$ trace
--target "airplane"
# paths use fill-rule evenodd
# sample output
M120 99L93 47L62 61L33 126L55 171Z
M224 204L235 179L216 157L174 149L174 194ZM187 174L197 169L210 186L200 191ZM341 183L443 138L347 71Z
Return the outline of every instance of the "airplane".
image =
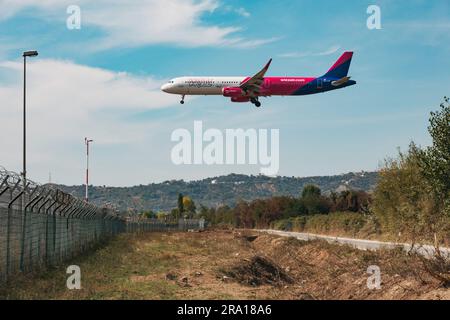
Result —
M293 96L314 94L339 89L350 86L355 85L356 81L350 79L348 72L353 55L353 52L348 51L343 53L339 59L334 64L323 76L317 77L264 77L270 66L272 59L270 59L263 69L251 77L182 77L172 79L166 83L161 88L162 91L167 93L181 95L182 97L180 103L184 104L185 95L221 95L229 98L233 102L250 102L257 107L261 107L260 97L281 96Z

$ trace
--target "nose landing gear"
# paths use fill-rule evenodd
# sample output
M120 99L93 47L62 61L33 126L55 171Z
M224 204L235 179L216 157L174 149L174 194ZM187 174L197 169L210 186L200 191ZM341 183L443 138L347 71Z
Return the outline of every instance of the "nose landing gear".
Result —
M182 106L185 102L184 103L185 95L182 95L182 100L181 98L180 104L182 104Z

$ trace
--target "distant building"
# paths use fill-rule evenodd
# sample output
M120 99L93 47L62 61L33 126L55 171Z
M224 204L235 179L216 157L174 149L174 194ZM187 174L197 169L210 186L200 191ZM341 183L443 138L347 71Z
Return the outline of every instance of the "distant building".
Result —
M347 185L341 184L337 189L336 187L336 192L339 193L345 191L349 191L350 189Z

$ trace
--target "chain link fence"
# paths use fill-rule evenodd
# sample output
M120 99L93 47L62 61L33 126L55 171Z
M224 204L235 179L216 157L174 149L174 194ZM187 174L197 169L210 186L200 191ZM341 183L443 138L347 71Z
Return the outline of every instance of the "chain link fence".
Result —
M106 239L126 230L126 220L112 209L95 206L61 191L51 184L45 185L40 185L28 179L25 184L20 175L0 167L0 282L5 282L12 275L18 272L28 272L41 267L51 266L73 257L93 247L95 243Z
M205 229L205 219L181 219L177 220L165 219L149 219L138 217L128 217L126 223L126 231L138 233L143 232L156 232L179 231L183 232L190 231L199 231Z
M0 283L6 282L12 275L21 272L30 272L37 269L53 266L72 258L91 248L98 242L108 239L122 232L157 232L203 230L206 222L202 219L160 220L120 215L118 211L111 208L96 206L62 191L52 184L40 185L30 180L24 181L20 175L6 170L0 166Z

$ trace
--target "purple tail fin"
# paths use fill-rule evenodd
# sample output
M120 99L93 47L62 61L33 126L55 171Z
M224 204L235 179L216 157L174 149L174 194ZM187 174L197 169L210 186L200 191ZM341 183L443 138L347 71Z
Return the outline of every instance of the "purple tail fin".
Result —
M324 76L325 77L340 79L347 76L351 61L352 60L353 52L344 52L342 55L329 70Z

